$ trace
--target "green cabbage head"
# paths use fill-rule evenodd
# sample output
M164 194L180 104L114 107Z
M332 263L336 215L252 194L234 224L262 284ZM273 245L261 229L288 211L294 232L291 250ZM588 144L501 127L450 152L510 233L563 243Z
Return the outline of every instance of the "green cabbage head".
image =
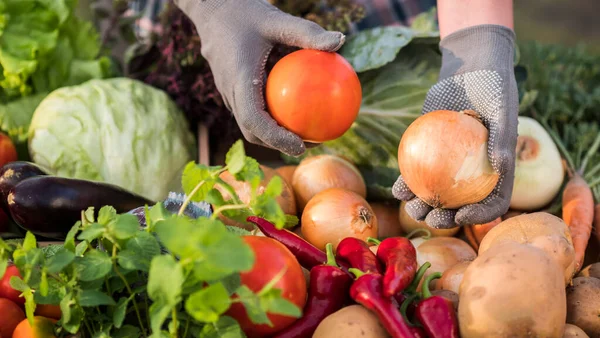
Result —
M181 173L186 163L195 159L196 151L195 139L183 114L166 93L139 81L126 78L91 80L80 85L61 88L48 95L36 109L29 129L29 151L33 161L58 176L99 181L115 184L157 202L167 197L169 191L181 191Z

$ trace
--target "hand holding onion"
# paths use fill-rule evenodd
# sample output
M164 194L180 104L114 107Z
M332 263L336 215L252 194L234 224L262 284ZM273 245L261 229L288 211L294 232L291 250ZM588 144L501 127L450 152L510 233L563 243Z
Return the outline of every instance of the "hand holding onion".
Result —
M420 116L406 130L401 140L398 151L398 162L401 175L394 187L394 194L398 199L406 201L406 211L413 219L426 222L431 227L441 229L470 224L486 223L502 215L508 210L511 194L511 189L499 189L501 183L509 184L512 188L512 179L501 179L501 174L495 167L506 171L512 166L496 162L496 166L490 161L488 144L489 132L477 112L470 110L462 111L438 110ZM514 158L512 167L514 171Z

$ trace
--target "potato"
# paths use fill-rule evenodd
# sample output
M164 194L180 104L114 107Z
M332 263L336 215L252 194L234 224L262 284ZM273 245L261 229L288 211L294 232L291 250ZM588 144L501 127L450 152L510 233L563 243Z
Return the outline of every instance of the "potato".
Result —
M600 279L600 262L596 262L598 263L591 264L586 267L579 272L578 277L592 277Z
M435 296L440 296L445 298L451 302L452 303L455 310L456 311L458 310L459 298L458 294L452 291L448 290L434 290L430 292Z
M341 309L325 318L318 326L313 334L312 338L336 338L340 337L347 338L381 338L390 337L385 328L381 325L377 316L371 311L360 305L351 305Z
M492 247L505 242L509 241L526 244L542 249L562 267L564 276L565 285L569 284L575 270L575 255L572 240L569 229L562 219L548 213L542 212L519 215L508 219L502 222L490 230L486 235L481 242L479 250L479 255L483 254Z
M566 322L577 326L587 333L590 337L600 337L600 279L589 277L577 277L573 279L573 285L566 288L567 302L567 318Z
M426 262L431 263L431 267L425 272L423 279L435 272L443 273L457 264L466 261L471 261L476 258L477 254L471 246L465 242L455 237L435 237L425 241L417 247L417 260L419 267ZM430 287L434 288L437 284L438 280L433 280Z
M564 286L562 269L542 250L532 246L509 241L492 247L476 258L465 271L459 292L459 303L458 318L462 338L478 337L532 337L559 338L563 336L566 319L566 295Z
M471 264L471 261L464 261L466 262L461 262L455 265L443 273L441 278L437 284L436 283L436 288L440 290L447 290L452 291L458 294L460 285L462 281L465 269Z
M589 336L580 328L574 325L570 324L566 324L564 333L563 338L589 338Z

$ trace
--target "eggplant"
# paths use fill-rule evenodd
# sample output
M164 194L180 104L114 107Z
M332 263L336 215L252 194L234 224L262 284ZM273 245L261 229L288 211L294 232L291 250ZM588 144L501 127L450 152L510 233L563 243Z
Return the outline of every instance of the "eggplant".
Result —
M154 205L152 201L131 192L115 185L92 181L51 176L32 177L17 184L8 194L7 201L11 216L20 227L37 235L59 240L63 240L68 232L77 221L81 219L81 212L90 207L94 207L96 216L101 207L109 205L115 208L118 213L123 213L143 205Z
M7 197L11 189L24 180L32 177L48 175L43 169L34 163L23 161L15 161L7 164L0 168L0 206L7 215L9 211L7 203Z

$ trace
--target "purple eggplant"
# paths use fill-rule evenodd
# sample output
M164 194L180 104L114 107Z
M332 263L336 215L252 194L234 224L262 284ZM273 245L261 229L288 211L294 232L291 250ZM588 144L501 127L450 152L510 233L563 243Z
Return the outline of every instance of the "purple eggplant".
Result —
M7 215L9 211L6 199L11 189L24 180L32 177L48 175L43 169L34 163L23 161L15 161L7 164L0 168L0 206Z
M81 212L90 207L94 207L96 215L100 208L107 205L114 207L118 213L123 213L143 205L153 205L154 202L115 185L85 180L67 178L52 176L40 176L27 179L16 185L7 196L8 207L13 220L24 229L38 235L60 240L64 239L67 233L76 222L81 219Z

